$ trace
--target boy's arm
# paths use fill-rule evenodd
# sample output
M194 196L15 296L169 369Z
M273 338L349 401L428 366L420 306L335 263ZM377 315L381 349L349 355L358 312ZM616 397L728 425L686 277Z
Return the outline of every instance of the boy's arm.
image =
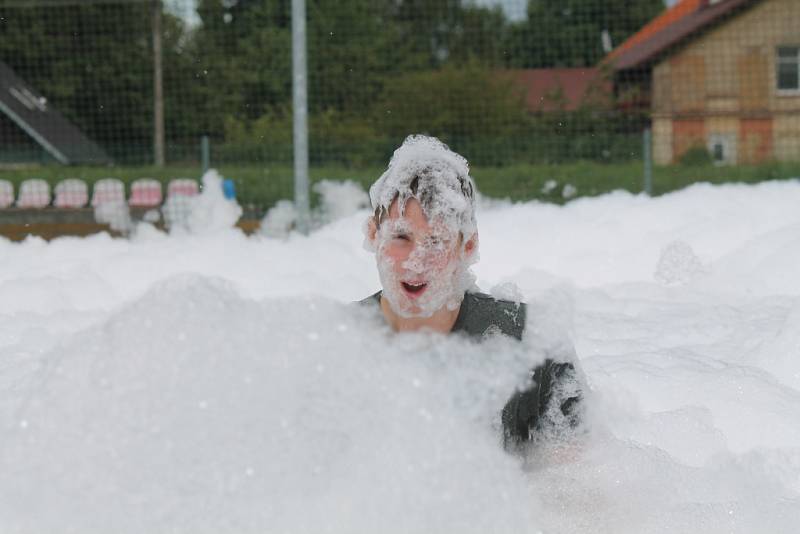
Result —
M502 419L505 449L515 448L531 440L547 426L565 426L572 429L579 424L579 410L581 395L574 366L567 362L558 362L548 359L532 371L532 384L524 390L515 392L503 408Z

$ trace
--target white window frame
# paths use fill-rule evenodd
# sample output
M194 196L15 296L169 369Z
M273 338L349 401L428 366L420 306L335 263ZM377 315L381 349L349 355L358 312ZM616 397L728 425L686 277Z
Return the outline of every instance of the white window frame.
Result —
M775 85L776 91L779 96L795 96L800 95L800 46L796 45L782 45L775 48ZM785 63L796 66L798 70L798 80L797 87L794 88L782 89L778 87L779 79L779 72L780 66ZM781 49L795 48L795 58L781 58L779 53Z

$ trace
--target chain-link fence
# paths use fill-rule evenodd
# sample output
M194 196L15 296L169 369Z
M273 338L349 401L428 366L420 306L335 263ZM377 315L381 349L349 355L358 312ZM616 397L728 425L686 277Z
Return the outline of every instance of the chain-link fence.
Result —
M437 135L472 162L481 188L493 194L526 197L541 195L560 167L578 166L590 193L614 187L641 188L643 132L651 128L654 164L675 167L706 164L713 175L713 163L765 166L766 174L748 174L749 179L773 177L782 163L800 160L800 3L795 0L681 0L669 9L659 0L307 0L309 137L312 176L374 175L408 133L421 132ZM200 168L202 136L209 137L211 165L235 168L243 193L263 207L279 196L291 196L292 133L291 0L0 0L0 161L7 166L28 163L113 163L123 178L131 167L154 165L162 152L167 168ZM26 123L26 112L45 107L49 115ZM7 91L14 80L18 95Z

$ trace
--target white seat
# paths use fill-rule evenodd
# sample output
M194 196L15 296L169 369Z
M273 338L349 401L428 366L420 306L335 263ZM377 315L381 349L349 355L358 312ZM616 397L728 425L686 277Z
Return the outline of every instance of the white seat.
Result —
M10 181L6 180L0 180L0 209L7 208L14 204L14 189L13 185Z
M96 182L93 187L92 206L95 207L101 204L125 204L125 187L121 180L114 178L104 178Z
M132 181L130 197L128 201L130 207L156 207L160 205L163 199L161 183L155 179L149 178L142 178Z
M56 208L83 208L88 202L88 186L83 180L77 179L65 179L58 183L54 189L54 199L53 203Z
M196 197L179 194L173 194L167 198L161 209L165 223L168 228L179 227L187 227L192 210L193 205Z
M20 184L19 195L16 205L20 208L43 208L49 205L51 200L51 196L49 183L42 179L29 179L24 181Z

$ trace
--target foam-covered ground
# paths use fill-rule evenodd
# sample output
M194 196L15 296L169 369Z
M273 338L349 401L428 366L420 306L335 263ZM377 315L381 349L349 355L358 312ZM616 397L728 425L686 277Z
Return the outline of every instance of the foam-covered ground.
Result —
M362 247L363 211L330 223L307 237L247 237L220 224L170 237L141 226L131 240L97 237L0 243L0 532L355 532L412 531L649 533L654 532L797 532L800 519L800 181L756 185L698 186L656 199L617 193L560 206L485 202L478 215L482 258L475 268L480 287L502 294L518 290L531 304L530 343L473 345L463 340L424 335L392 336L367 312L346 304L379 288L373 260ZM566 339L573 343L587 382L587 434L566 445L543 447L523 461L502 451L497 436L497 410L544 347L559 346Z

